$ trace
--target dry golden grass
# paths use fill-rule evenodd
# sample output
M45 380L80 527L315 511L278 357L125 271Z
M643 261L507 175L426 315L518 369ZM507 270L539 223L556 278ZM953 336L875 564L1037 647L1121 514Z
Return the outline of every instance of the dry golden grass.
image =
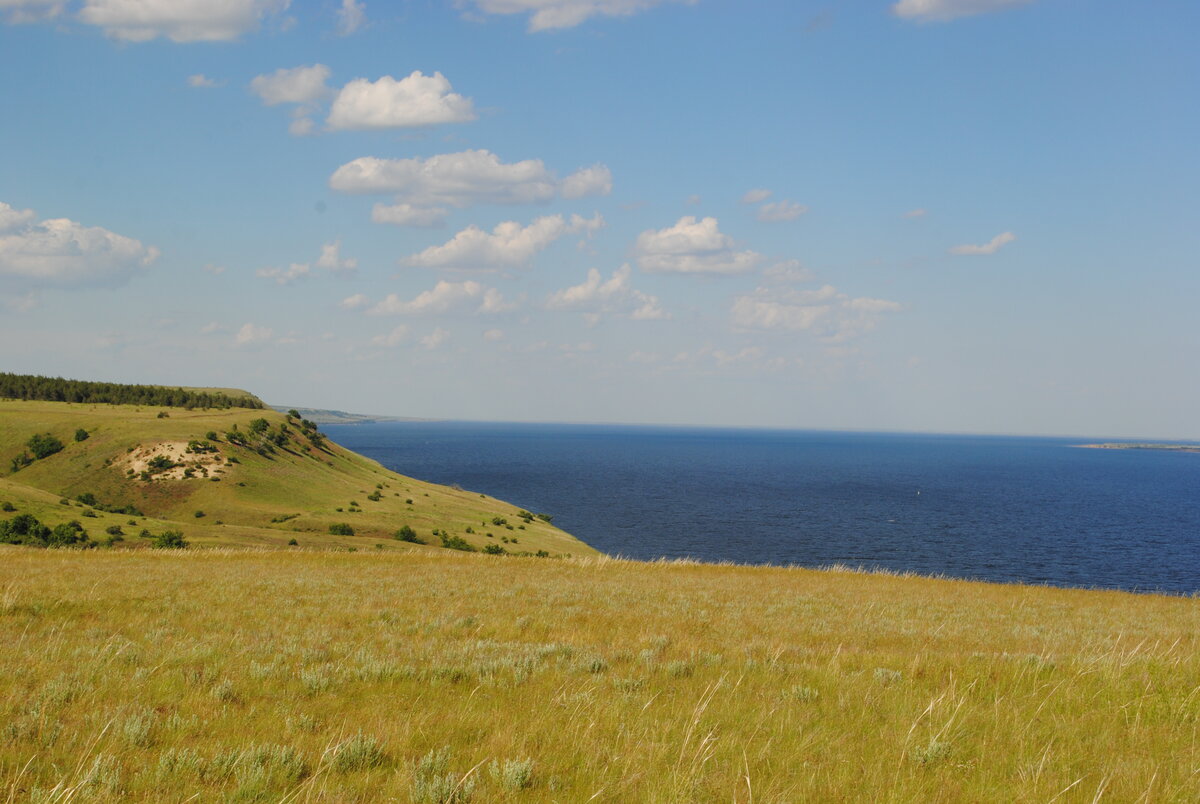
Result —
M887 801L1193 801L1200 799L1198 607L1196 599L984 584L854 573L593 559L544 560L427 553L0 551L0 801L115 800L706 802Z

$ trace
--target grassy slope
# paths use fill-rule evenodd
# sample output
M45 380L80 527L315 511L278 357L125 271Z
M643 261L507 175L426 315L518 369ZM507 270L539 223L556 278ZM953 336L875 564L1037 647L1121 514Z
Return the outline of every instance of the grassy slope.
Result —
M325 802L422 801L420 757L448 746L444 772L477 781L474 801L583 802L1010 801L1194 801L1200 799L1199 605L1195 599L784 569L623 562L604 559L496 559L448 552L416 554L172 551L42 551L8 548L0 555L0 797L19 802L58 785L59 800L279 800ZM527 759L534 763L530 787L511 791L487 772L491 762Z
M142 481L128 478L119 463L133 445L204 438L207 431L226 432L236 423L244 432L253 418L265 418L275 426L287 421L284 415L270 410L169 410L169 418L157 418L160 408L0 400L0 488L0 501L7 500L51 526L69 519L79 519L95 540L110 524L123 526L128 547L139 543L128 535L146 527L153 531L180 526L188 540L197 544L283 546L294 537L302 547L372 547L381 543L386 550L442 550L441 546L421 548L391 539L401 525L408 524L430 545L441 545L430 533L434 528L460 536L478 547L494 542L514 552L545 550L553 554L592 555L596 551L539 519L527 525L515 516L519 509L493 498L407 478L332 443L326 451L303 452L304 438L295 438L275 455L263 456L250 449L222 442L218 444L225 457L235 456L240 463L226 468L218 483L203 479ZM10 459L21 452L30 435L47 432L57 436L67 448L16 473L7 474ZM86 491L108 505L132 505L147 514L131 527L128 516L99 513L96 518L80 518L85 508L76 502L68 508L58 504L61 497L73 499ZM344 522L353 525L354 537L329 536L329 525ZM77 428L87 429L91 437L78 443L72 439ZM353 502L360 504L362 512L335 511ZM491 524L495 516L506 518L512 529ZM366 498L382 484L378 503ZM300 514L284 523L272 523L272 518ZM504 537L517 538L518 544L501 543ZM478 533L466 534L468 525Z

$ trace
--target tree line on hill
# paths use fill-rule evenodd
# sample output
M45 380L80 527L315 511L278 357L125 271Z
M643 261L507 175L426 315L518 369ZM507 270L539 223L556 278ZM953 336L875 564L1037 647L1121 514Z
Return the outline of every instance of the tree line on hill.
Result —
M117 404L191 408L238 408L261 409L265 407L260 400L249 396L231 396L222 392L189 390L162 386L124 384L84 381L0 372L0 398L99 404Z

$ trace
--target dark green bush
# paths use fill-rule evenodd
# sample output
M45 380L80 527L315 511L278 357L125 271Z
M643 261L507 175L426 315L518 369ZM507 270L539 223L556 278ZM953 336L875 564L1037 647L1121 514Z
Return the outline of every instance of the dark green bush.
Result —
M14 512L16 509L14 505L8 501L4 501L6 502L0 503L0 511L9 512Z
M121 525L112 525L107 527L105 531L108 535L112 535L117 536L123 535L123 531Z
M33 435L27 442L27 446L32 452L35 459L43 459L62 450L64 446L61 441L49 433Z
M184 538L182 532L169 530L164 531L153 538L152 547L156 549L183 549L189 545Z
M404 525L395 533L394 538L397 540L413 543L424 544L425 542L419 538L414 530L408 525Z
M507 551L499 545L493 544L489 544L484 547L483 551L485 554L502 555L507 554Z
M354 536L355 532L352 526L347 523L336 523L329 526L329 533L333 535Z
M82 428L78 428L75 432L74 437L75 442L81 442L87 440L90 436L87 430Z
M440 536L442 546L445 548L469 552L475 552L475 548L466 541L461 536L452 536L442 533Z

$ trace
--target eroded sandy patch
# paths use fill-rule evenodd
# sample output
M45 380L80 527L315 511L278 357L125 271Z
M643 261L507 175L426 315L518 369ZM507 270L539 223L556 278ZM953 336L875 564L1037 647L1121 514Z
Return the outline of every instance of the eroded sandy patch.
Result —
M118 463L137 477L148 471L153 479L205 479L211 476L219 476L225 473L225 459L218 448L210 443L205 452L191 448L188 441L172 441L138 446L123 456ZM163 462L159 458L164 458L171 464L170 468L162 468Z

